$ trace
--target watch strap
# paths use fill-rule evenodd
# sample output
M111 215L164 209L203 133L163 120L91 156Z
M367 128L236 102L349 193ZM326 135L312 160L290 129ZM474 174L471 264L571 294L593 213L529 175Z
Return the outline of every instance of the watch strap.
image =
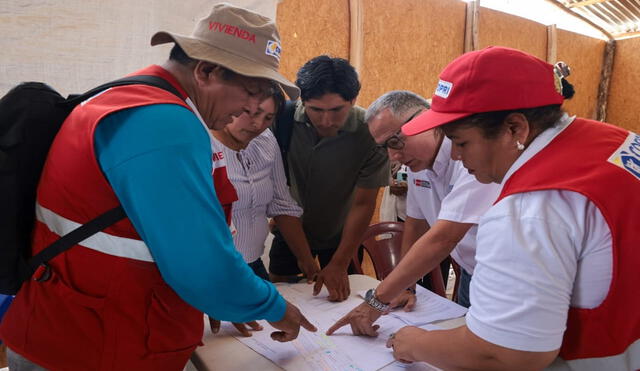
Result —
M384 303L377 298L375 293L375 289L371 289L369 290L368 290L365 296L365 302L370 306L378 311L382 313L386 313L388 312L390 308L389 303Z

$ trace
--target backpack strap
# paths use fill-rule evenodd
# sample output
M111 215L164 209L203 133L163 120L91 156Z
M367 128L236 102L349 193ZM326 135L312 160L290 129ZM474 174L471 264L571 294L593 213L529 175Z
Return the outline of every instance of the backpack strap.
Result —
M181 99L184 99L177 89L166 80L157 76L149 75L137 75L119 79L103 84L88 91L82 94L69 95L65 103L69 105L74 106L99 93L110 88L121 86L139 84L157 87L169 92L177 96Z
M75 229L62 237L41 251L30 259L28 265L28 269L25 279L30 278L40 265L45 265L47 272L49 268L45 263L56 256L68 250L75 245L108 227L125 218L126 214L120 205L102 214L85 224ZM46 271L42 276L35 279L37 280L45 280L49 277Z
M288 161L288 153L293 130L294 118L296 107L296 101L289 100L285 102L283 109L278 114L274 124L271 129L273 132L279 146L283 163L285 175L287 180L287 185L290 185L290 181Z
M91 236L99 232L125 218L126 214L121 205L120 205L98 216L87 223L80 226L62 237L32 257L29 261L25 272L23 271L23 281L30 278L41 265L45 266L45 271L35 280L46 280L50 275L50 268L46 263L51 259L81 242ZM139 84L157 87L167 91L183 99L182 96L176 88L164 79L156 76L148 75L139 75L119 79L106 83L94 88L83 94L77 95L70 95L63 104L68 105L72 107L93 96L103 91L113 87Z

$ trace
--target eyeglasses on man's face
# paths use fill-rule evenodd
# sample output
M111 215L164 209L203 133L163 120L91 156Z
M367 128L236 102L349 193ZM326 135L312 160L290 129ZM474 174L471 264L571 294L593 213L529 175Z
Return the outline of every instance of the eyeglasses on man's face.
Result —
M398 131L385 140L382 144L378 144L378 147L385 149L403 150L405 143L405 138L401 132L401 128ZM419 110L412 114L408 119L404 121L403 125L407 123L417 116L419 113L423 112L423 109L419 109Z
M400 150L404 148L405 144L404 139L400 130L399 131L395 133L384 141L382 144L378 144L378 147L385 149L389 149Z

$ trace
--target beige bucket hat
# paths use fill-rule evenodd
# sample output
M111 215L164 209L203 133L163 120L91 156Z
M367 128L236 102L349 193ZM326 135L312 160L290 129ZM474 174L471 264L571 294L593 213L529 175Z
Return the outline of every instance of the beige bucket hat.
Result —
M151 37L151 46L172 42L177 43L190 58L209 62L220 65L244 76L265 78L278 82L291 99L296 99L300 93L297 87L278 72L280 57L282 50L279 34L274 21L249 10L237 7L227 3L219 3L214 6L210 14L198 22L190 37L164 31L158 32Z

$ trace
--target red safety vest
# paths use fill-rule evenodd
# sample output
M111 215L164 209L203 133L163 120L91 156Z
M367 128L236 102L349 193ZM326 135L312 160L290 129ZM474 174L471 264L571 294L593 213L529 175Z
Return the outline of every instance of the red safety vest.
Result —
M0 326L0 336L11 349L45 368L56 370L182 370L196 346L200 344L203 331L203 314L183 301L163 280L149 250L128 219L124 219L50 261L52 277L44 282L26 281ZM37 253L77 226L118 205L119 201L102 173L94 152L94 131L102 118L115 111L153 104L176 104L189 108L183 100L159 88L141 85L132 85L113 88L83 103L74 110L64 123L51 148L38 188L37 220L33 238L33 254ZM221 168L212 174L216 181L216 191L221 202L231 204L238 196ZM134 73L160 76L176 87L186 99L186 94L172 75L157 65Z
M601 358L625 353L634 342L640 338L640 247L636 236L640 228L640 136L611 125L584 119L576 119L537 154L512 175L505 184L497 202L508 195L519 193L552 189L573 191L582 194L597 206L611 230L613 262L611 284L605 300L597 307L592 309L570 308L562 345L559 356L568 361L589 358Z

